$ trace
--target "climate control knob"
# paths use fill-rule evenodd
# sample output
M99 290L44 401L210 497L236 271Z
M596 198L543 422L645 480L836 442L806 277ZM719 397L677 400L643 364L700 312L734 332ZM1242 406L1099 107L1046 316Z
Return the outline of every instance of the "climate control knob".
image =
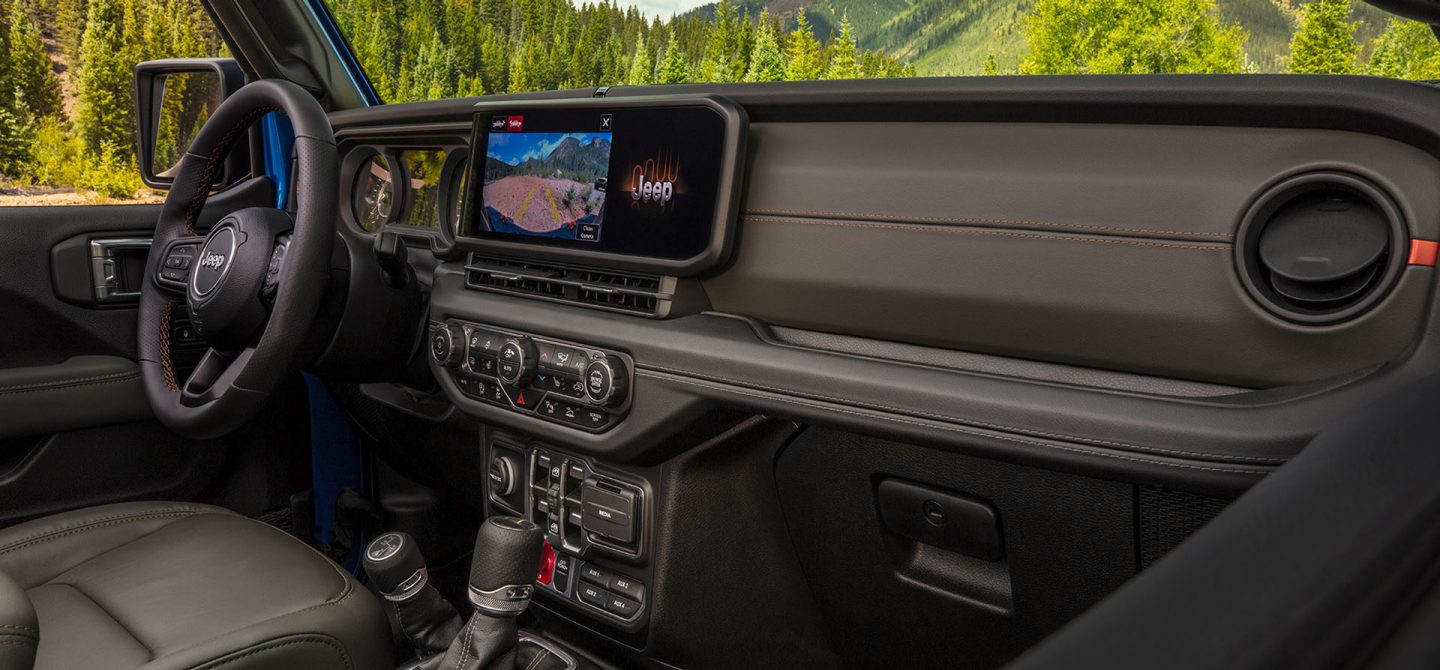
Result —
M458 326L451 324L445 324L433 328L430 337L430 352L433 360L441 366L453 367L458 365L463 353L463 345L464 337L462 329Z
M517 386L526 386L533 380L536 370L538 356L536 344L528 337L521 336L504 340L497 353L497 377L506 384Z
M628 391L628 375L624 364L618 357L608 356L601 356L592 360L586 367L583 380L587 397L593 404L604 406L617 406L622 404Z

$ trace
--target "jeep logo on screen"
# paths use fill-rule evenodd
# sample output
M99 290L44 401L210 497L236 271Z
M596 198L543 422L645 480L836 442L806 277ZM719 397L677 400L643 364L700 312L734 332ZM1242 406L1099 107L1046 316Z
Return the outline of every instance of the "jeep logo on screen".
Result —
M631 183L630 187L633 203L638 204L657 204L663 207L671 202L678 191L677 184L679 173L678 163L671 154L661 151L653 158L648 158L631 169Z

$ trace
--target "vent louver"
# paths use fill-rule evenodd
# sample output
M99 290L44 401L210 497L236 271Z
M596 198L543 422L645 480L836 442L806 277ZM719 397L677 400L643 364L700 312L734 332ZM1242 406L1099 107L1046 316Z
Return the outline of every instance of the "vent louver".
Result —
M654 317L665 317L673 296L673 280L667 278L519 261L474 255L466 268L467 284L470 288L526 296L608 310Z
M1286 180L1261 196L1243 220L1235 245L1242 282L1259 303L1282 318L1306 324L1330 324L1354 318L1378 302L1393 285L1403 264L1404 228L1398 209L1385 193L1368 181L1343 173L1324 172L1306 174Z

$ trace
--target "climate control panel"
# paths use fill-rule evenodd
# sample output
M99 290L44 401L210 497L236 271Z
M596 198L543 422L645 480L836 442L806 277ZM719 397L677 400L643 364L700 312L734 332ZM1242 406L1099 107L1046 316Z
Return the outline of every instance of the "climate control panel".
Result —
M589 432L602 432L612 427L628 411L631 362L626 355L580 344L511 331L477 323L451 320L430 324L430 353L432 360L447 372L464 395L476 400Z

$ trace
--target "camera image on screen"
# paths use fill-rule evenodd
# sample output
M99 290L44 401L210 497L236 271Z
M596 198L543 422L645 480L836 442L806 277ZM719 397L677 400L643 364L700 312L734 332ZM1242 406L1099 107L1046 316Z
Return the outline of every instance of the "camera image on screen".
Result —
M612 133L504 132L489 134L482 192L484 223L493 232L593 241L599 241L604 212Z

